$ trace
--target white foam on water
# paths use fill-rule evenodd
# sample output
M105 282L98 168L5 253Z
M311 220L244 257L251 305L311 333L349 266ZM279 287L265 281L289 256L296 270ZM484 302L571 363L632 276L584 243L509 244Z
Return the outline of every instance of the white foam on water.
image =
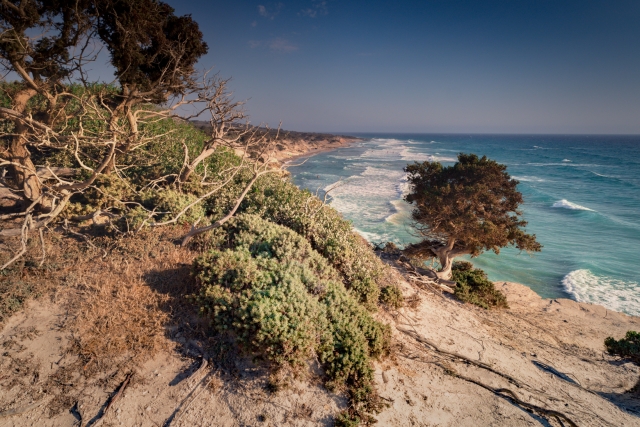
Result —
M360 175L355 175L327 186L322 190L330 192L331 201L330 205L340 212L348 216L355 216L366 220L380 222L395 211L389 204L389 201L401 198L405 189L403 185L406 181L406 174L402 171L367 166Z
M581 269L570 272L562 279L562 283L565 289L576 301L592 303L601 305L609 309L637 316L640 315L640 285L636 282L626 281L604 276L600 276L593 274L589 269Z
M359 229L355 227L354 226L354 230L369 242L372 243L379 243L386 242L385 238L381 235L376 233L368 232Z
M517 180L521 182L545 182L548 180L534 176L512 176L512 178Z
M412 208L410 204L401 199L396 200L392 200L390 203L394 206L395 212L385 218L385 221L391 224L400 226L407 223L411 218L411 214Z
M554 208L561 208L573 210L594 211L594 210L574 203L570 202L565 199L561 199L563 200L556 201L552 206Z
M455 162L455 159L451 157L439 156L431 154L416 152L407 147L400 152L401 160L408 161L423 162L427 161L432 162Z
M549 150L553 150L558 148L551 148L539 146L533 145L534 149Z
M553 163L527 163L528 166L542 167L547 166L558 166L583 167L602 167L602 165L592 164L576 164L568 162L557 162Z
M573 162L571 160L567 159L563 159L562 162Z

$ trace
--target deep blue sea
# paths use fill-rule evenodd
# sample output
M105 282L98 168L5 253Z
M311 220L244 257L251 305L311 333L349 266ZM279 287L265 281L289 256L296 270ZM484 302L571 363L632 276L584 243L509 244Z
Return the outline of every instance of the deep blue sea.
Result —
M402 200L408 189L403 167L409 163L436 160L451 165L459 152L482 154L507 166L507 172L520 181L519 189L524 195L523 215L529 223L526 231L536 235L543 248L542 252L531 255L509 248L503 249L500 254L486 253L472 260L475 265L485 270L492 280L517 282L527 285L544 298L568 297L578 301L596 303L617 311L640 315L640 149L640 136L594 136L394 134L355 134L365 140L344 148L312 156L301 166L290 168L295 183L321 195L330 188L328 200L368 241L377 243L389 241L402 245L419 240L411 226L410 216L411 206Z

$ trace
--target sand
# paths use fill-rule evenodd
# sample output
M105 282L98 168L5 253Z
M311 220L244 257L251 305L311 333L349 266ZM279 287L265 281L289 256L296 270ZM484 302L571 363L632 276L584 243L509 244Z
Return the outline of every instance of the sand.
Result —
M381 395L390 406L378 415L379 426L537 426L562 425L544 419L463 378L467 377L495 388L509 388L523 401L564 413L579 426L640 426L640 404L638 392L631 391L638 382L640 369L633 364L615 359L604 353L603 341L608 336L622 337L629 329L640 330L640 319L611 311L599 306L563 299L543 300L527 287L512 283L499 283L511 306L508 310L490 311L457 302L445 294L421 288L405 280L401 284L411 306L381 314L383 319L391 324L394 331L394 356L377 363L375 377ZM331 426L333 415L345 405L345 399L326 390L311 369L310 377L274 394L266 390L267 372L244 357L232 360L232 374L202 366L202 360L171 349L159 353L140 367L129 385L104 418L99 417L106 403L128 374L115 368L106 370L101 378L86 382L80 376L56 380L67 382L74 398L59 402L44 389L62 365L73 363L74 354L68 350L71 331L65 327L65 297L59 293L55 301L39 300L9 319L0 334L0 343L3 353L0 367L0 425L17 427L32 426L122 425L129 426ZM434 351L421 341L426 338L443 350L484 364L517 381L517 385L494 373ZM184 344L184 338L167 333L167 339ZM24 413L8 416L7 411L26 409Z

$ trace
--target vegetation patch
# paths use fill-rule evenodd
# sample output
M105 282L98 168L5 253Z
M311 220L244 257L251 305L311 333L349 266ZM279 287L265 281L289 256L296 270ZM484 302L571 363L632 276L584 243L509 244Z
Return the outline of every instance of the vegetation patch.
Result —
M227 234L226 244L216 249L211 250L196 259L194 268L197 280L201 287L199 294L195 297L202 314L210 318L213 326L219 333L229 333L237 337L237 341L242 348L271 362L274 372L286 368L298 374L312 356L316 356L324 368L329 388L345 390L350 398L352 410L348 419L369 418L366 414L380 408L373 383L372 359L379 357L388 350L390 333L388 326L376 321L359 301L356 294L347 290L342 282L340 273L298 233L286 227L272 223L255 215L243 214L228 222L224 228Z
M474 268L470 262L465 261L453 262L452 271L452 278L457 284L454 291L454 295L461 301L477 305L485 309L496 308L508 308L506 297L500 290L496 289L494 283L489 280L486 274L483 270Z
M628 331L625 337L619 340L615 340L612 336L605 339L605 345L607 352L611 355L618 356L622 358L631 360L637 364L640 364L640 333L633 331Z
M338 212L326 205L307 190L301 190L289 181L273 175L262 177L254 186L239 209L247 213L255 214L291 229L305 238L317 252L321 254L341 274L345 286L370 310L375 310L380 296L380 289L396 281L389 274L385 266L371 249L370 245L361 237L353 232L350 222L343 219Z

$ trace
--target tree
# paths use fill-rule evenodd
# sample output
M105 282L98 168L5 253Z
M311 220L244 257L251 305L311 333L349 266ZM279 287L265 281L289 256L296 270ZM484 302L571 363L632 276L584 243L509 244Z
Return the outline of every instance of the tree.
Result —
M132 149L140 142L138 127L141 117L159 117L158 111L136 108L141 104L159 104L169 101L171 96L179 98L168 110L174 110L185 103L185 95L197 94L202 88L196 82L194 64L208 50L198 26L190 16L175 16L173 8L163 2L150 0L1 0L0 5L0 69L5 76L12 72L20 79L15 85L3 85L2 94L8 105L0 109L0 118L10 122L10 126L3 139L4 164L12 166L11 187L29 202L51 209L57 195L44 190L29 150L37 146L58 149L69 146L69 141L86 142L86 137L72 138L59 132L68 128L73 117L98 116L108 124L101 134L103 141L113 142L115 150L103 152L110 157L99 173L112 171L117 156ZM96 59L97 53L93 47L101 43L106 46L115 71L118 90L99 93L93 90L80 92L71 90L74 85L94 89L95 85L87 82L87 65ZM69 111L69 104L75 104L74 112ZM93 137L92 144L99 143Z
M246 184L227 215L210 226L194 228L185 239L223 223L232 216L252 185L260 176L277 170L271 162L275 140L247 123L237 123L245 117L241 102L235 102L227 88L227 80L196 70L195 63L209 50L198 25L190 15L176 16L172 7L160 0L0 0L0 208L0 239L21 237L22 254L31 231L42 229L63 213L73 222L105 216L116 221L128 219L127 214L146 217L140 226L178 222L190 210L247 175ZM89 81L89 67L98 57L101 48L106 50L116 79L110 84ZM204 142L183 133L179 141L172 139L191 119L209 114L212 130ZM185 206L164 212L152 204L149 192L160 192L166 190L181 194L178 199L190 200ZM244 153L234 160L216 162L210 157L224 151ZM85 197L88 193L111 199L107 209L95 198ZM116 193L105 194L105 188L112 186ZM79 215L74 216L66 207L71 205ZM161 215L176 214L169 221Z
M518 208L523 201L522 194L516 190L518 182L506 172L506 166L484 157L480 158L474 154L460 153L455 165L445 167L439 162L414 163L405 168L412 191L404 199L415 206L412 215L417 229L424 238L422 242L407 247L408 253L425 258L437 257L441 265L438 277L449 280L451 276L452 261L456 257L467 254L477 256L488 249L498 254L501 248L510 245L528 252L539 252L542 247L536 240L535 235L527 234L524 229L528 223L522 219L522 213Z

